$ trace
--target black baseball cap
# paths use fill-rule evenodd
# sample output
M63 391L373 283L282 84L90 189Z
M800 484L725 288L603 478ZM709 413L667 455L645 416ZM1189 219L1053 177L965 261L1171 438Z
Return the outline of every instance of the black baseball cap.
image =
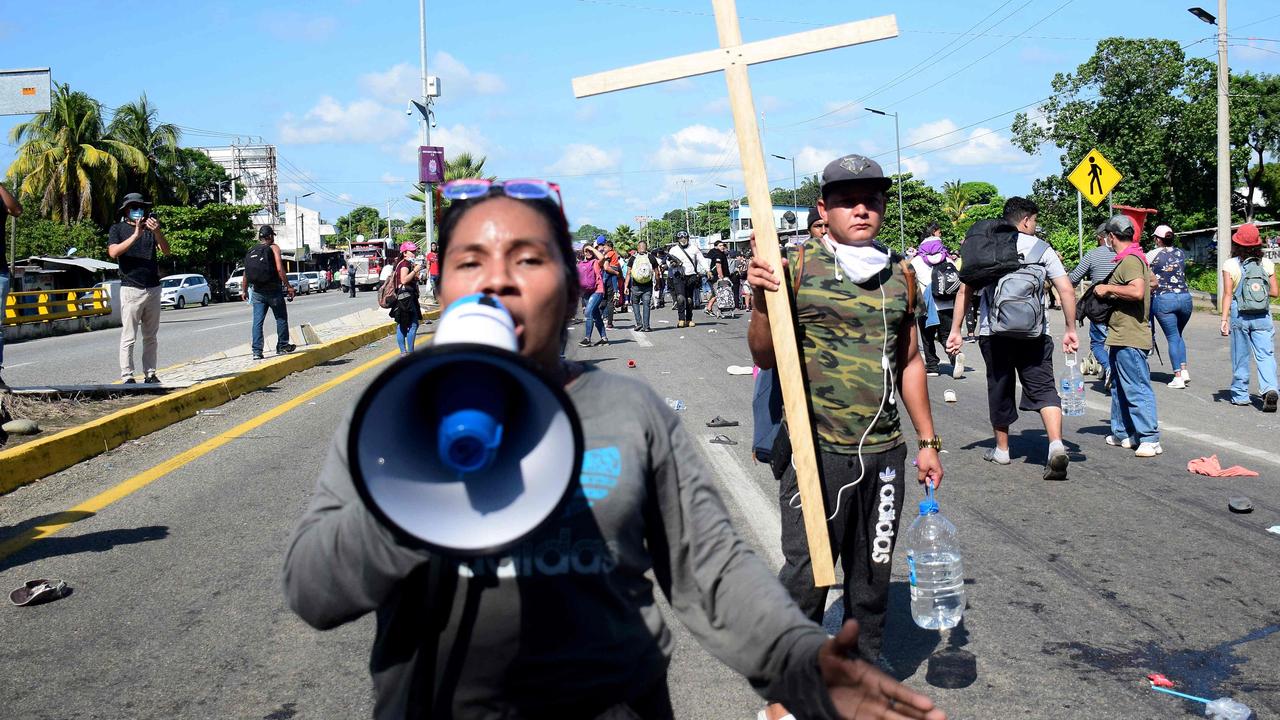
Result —
M864 182L882 191L886 191L892 186L892 181L884 175L882 167L875 161L862 155L850 154L837 159L828 164L822 172L821 188L824 193L830 185L848 182Z
M1133 222L1128 216L1121 214L1115 214L1105 224L1105 230L1109 233L1121 237L1133 238L1135 232L1135 228Z
M271 225L264 225L259 228L258 234L259 238L271 237L275 237L275 231Z
M814 224L821 220L821 216L817 208L809 208L806 227L808 228L812 228Z

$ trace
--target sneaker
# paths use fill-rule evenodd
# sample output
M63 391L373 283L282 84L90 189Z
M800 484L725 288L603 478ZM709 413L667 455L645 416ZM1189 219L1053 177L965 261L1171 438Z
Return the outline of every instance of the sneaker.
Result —
M589 347L593 345L592 341L588 338L584 338L578 342L578 347Z
M704 309L704 313L708 316L710 317L714 317L714 313L710 310L708 310Z
M1067 471L1070 461L1068 454L1064 451L1054 454L1051 451L1043 476L1044 480L1062 481L1067 479Z
M1167 384L1169 388L1178 389L1183 389L1186 387L1186 383L1180 375L1175 375L1173 379Z
M1106 444L1110 446L1119 447L1126 449L1133 449L1134 447L1132 439L1127 437L1121 440L1117 440L1114 435L1108 435L1105 439Z
M1112 372L1110 368L1104 369L1102 374L1103 378L1103 384L1105 389L1110 390L1112 386Z
M251 356L253 360L264 360L264 355L261 353L255 353Z
M606 337L602 337L593 344L596 346L606 346L610 344L610 342Z
M686 327L693 327L697 324L692 320L689 320L686 324Z
M157 376L158 375L154 374L147 375L144 381L145 384L158 384L161 382Z
M957 354L953 360L952 375L953 379L960 379L964 377L965 373L965 356L963 352Z
M976 343L978 339L975 335L969 334L965 339L965 343Z
M677 321L677 327L680 328L684 328L686 325L685 321L681 320Z
M128 377L128 378L123 379L122 384L136 384L136 379L133 377Z
M1145 442L1140 444L1135 452L1135 456L1140 457L1153 457L1162 454L1163 450L1159 442Z
M1007 457L1003 459L997 458L995 448L990 448L984 451L983 458L985 461L992 462L999 465L1008 465L1011 463L1011 459Z
M276 352L278 354L285 354L290 353L296 350L296 344L285 344L277 347Z
M930 368L925 370L928 377L939 377L939 372L937 368Z
M1184 368L1180 371L1180 375L1184 385L1189 385L1191 381L1190 375L1188 370Z
M1267 391L1263 396L1263 412L1270 413L1275 413L1277 410L1277 406L1280 401L1280 394L1275 390Z

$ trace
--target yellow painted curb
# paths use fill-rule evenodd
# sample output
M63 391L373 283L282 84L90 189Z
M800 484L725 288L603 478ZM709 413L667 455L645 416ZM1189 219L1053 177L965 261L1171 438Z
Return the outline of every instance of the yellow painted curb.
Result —
M81 425L0 453L0 495L70 467L133 440L194 416L201 410L218 406L244 394L264 388L290 375L339 357L394 333L395 323L390 323L344 337L303 352L280 357L230 377L206 381L180 391L124 409ZM423 313L429 320L439 316L439 311Z

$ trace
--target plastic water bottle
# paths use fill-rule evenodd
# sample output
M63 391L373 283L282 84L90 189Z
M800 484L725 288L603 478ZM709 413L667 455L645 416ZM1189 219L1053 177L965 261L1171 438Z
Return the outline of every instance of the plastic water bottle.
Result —
M1077 358L1077 354L1073 353L1066 356L1066 372L1061 381L1061 389L1062 411L1065 416L1079 417L1085 415L1085 396L1084 381Z
M682 400L670 398L665 398L666 404L676 412L683 412L686 408L685 404Z
M911 595L911 609L914 622L923 629L942 630L953 628L960 622L966 605L963 564L955 526L940 513L931 485L926 485L927 497L919 503L919 515L912 523L907 532L907 557Z

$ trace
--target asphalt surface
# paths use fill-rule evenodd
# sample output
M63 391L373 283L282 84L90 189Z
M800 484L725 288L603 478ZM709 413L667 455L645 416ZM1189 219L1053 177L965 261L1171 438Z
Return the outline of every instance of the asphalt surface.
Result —
M118 352L121 333L119 327L19 342L5 342L3 378L10 386L59 385L113 382L119 378ZM158 365L163 368L204 357L250 341L252 312L245 303L233 302L163 310L158 337ZM376 293L362 292L355 299L350 299L335 288L327 292L298 296L288 306L290 327L296 327L302 322L317 324L376 305ZM268 339L274 336L274 321L269 312L265 326ZM135 364L141 361L141 339L135 349Z
M896 673L958 718L1161 718L1203 716L1203 707L1147 690L1144 675L1161 671L1193 695L1237 698L1266 718L1280 713L1280 609L1276 561L1280 538L1264 530L1280 522L1280 457L1273 452L1278 418L1226 402L1227 353L1210 317L1197 316L1190 327L1192 386L1183 392L1157 386L1166 454L1147 461L1106 445L1105 394L1092 390L1087 417L1067 420L1066 440L1074 455L1068 482L1041 481L1046 442L1037 419L1024 417L1014 428L1013 465L997 468L979 459L989 441L980 358L971 344L968 379L930 379L936 423L947 444L941 509L958 526L964 552L969 605L962 626L947 634L918 630L910 621L902 550L896 553L885 654ZM66 579L74 594L41 607L1 609L0 702L6 716L28 718L367 717L372 706L366 663L374 625L369 616L328 633L313 632L284 608L279 576L285 542L304 505L335 424L376 372L370 370L12 556L0 558L0 590L40 576ZM778 564L776 482L749 458L751 378L727 374L728 365L746 365L745 319L714 321L699 313L696 328L677 329L669 307L654 314L654 334L631 334L620 316L611 346L569 352L606 370L641 375L665 396L683 400L685 426L701 443L738 528L769 563ZM199 416L0 498L0 543L38 521L95 495L392 348L384 341L219 408L224 414ZM678 644L669 679L679 717L751 718L762 704L745 682L709 656L673 621ZM1260 472L1259 478L1213 479L1187 473L1187 460L1212 453ZM1245 516L1227 512L1228 495L1248 495L1256 510ZM711 430L703 424L716 414L742 421L738 428ZM730 447L708 444L720 431L741 444ZM949 387L960 396L955 405L940 402ZM908 508L922 493L912 488Z

